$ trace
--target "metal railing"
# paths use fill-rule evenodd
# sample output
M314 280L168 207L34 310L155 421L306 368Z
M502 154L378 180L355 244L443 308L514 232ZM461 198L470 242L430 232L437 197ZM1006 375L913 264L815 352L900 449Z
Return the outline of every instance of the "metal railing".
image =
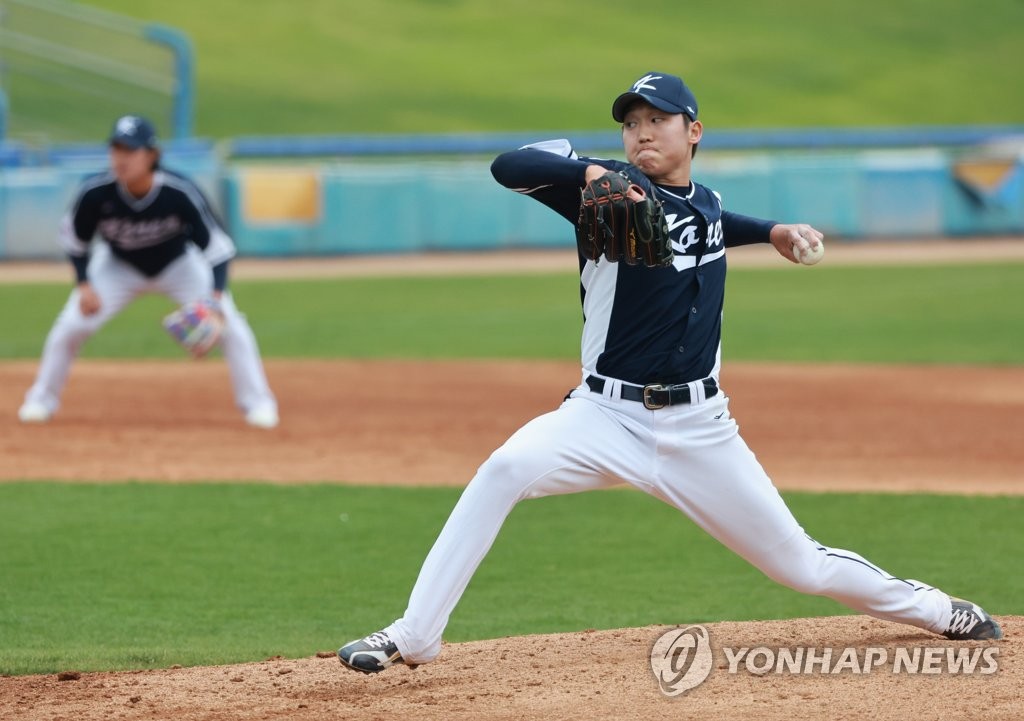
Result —
M190 39L180 31L160 24L146 23L128 17L61 0L0 0L0 88L7 101L0 105L0 139L13 138L30 143L45 144L96 139L119 114L133 113L151 116L169 138L191 137L195 87L194 54Z

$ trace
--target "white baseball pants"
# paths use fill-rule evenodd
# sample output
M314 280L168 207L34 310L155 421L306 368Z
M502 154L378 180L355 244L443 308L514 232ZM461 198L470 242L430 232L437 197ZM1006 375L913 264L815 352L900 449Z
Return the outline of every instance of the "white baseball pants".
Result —
M807 536L738 432L724 393L695 404L647 410L641 403L610 397L609 392L619 384L612 380L602 396L580 385L558 409L529 422L488 458L463 493L422 566L404 615L386 629L407 663L427 663L440 653L443 629L477 567L487 553L511 509L521 500L597 489L627 483L678 508L705 531L779 583L805 593L830 597L856 610L883 619L906 623L938 633L946 629L952 612L948 595L920 582L896 578L851 551L825 547Z
M83 315L79 307L79 291L75 288L47 336L36 380L26 395L26 402L42 403L51 413L56 412L72 364L86 340L136 298L144 293L160 293L182 304L210 296L213 290L212 269L197 247L189 245L186 253L174 261L158 276L150 279L112 254L105 243L96 243L89 265L88 279L101 301L101 309L91 317ZM255 337L246 319L237 309L229 292L225 292L220 300L226 325L220 342L229 369L237 406L245 413L257 408L276 408L276 401L268 385Z

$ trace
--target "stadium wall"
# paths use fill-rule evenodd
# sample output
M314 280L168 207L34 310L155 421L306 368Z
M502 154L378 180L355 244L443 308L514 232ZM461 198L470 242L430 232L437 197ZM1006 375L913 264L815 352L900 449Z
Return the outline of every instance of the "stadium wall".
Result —
M164 163L195 178L217 205L242 254L263 256L326 255L510 248L563 247L572 240L565 222L535 201L500 188L490 177L488 157L438 159L406 158L330 160L225 160L214 144L194 141L167 144ZM1024 152L1017 150L919 148L847 151L701 152L695 166L698 180L720 191L727 207L738 212L785 221L812 222L834 240L1008 234L1024 234ZM56 228L82 178L106 166L105 150L94 147L64 148L39 163L0 167L0 259L57 258Z

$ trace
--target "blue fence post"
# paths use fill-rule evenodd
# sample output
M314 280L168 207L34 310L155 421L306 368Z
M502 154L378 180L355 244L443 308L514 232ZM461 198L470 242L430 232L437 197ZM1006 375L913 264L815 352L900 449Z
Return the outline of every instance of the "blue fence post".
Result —
M167 46L174 54L177 85L175 89L171 137L178 139L192 138L195 100L195 62L193 45L186 34L176 29L160 24L150 24L145 27L145 37L149 40Z
M0 142L6 139L7 135L9 108L9 104L7 96L4 90L0 87Z

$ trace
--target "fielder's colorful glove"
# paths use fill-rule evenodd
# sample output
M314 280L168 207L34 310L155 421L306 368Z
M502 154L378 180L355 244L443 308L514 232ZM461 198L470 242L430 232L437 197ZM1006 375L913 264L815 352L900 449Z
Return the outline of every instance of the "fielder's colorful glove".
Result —
M224 319L219 304L216 300L209 298L188 303L163 318L163 326L175 341L195 358L201 358L209 352L220 339L224 326Z
M664 267L671 264L674 256L662 204L629 179L624 173L610 171L588 183L582 190L579 216L576 229L577 244L581 253L590 260L598 260L602 255L611 262L622 260L631 265L642 264L649 267ZM627 196L630 190L641 196L641 200L632 200Z

